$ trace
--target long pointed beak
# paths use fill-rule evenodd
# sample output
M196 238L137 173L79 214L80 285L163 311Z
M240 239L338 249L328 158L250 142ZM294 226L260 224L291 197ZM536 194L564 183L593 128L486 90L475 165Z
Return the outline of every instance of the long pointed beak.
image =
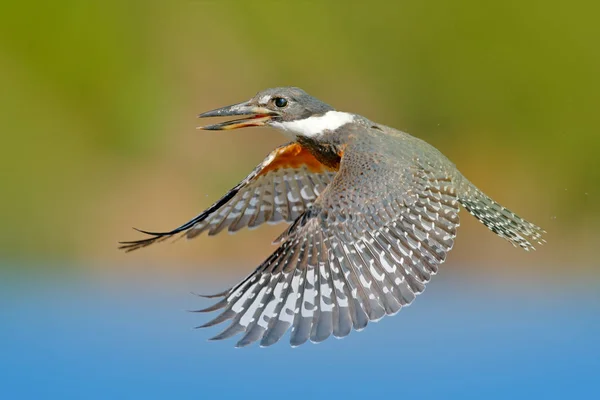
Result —
M266 108L250 104L250 102L243 102L237 104L209 111L198 115L198 118L215 117L244 116L249 116L246 118L238 119L212 125L197 128L197 129L208 130L229 130L255 126L262 126L271 120L273 116L278 115L277 113Z

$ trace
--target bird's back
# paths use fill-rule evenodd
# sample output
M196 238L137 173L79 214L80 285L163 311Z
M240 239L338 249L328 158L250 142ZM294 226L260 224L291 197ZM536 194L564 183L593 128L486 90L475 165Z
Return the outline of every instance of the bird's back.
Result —
M448 190L455 194L457 200L464 208L492 231L513 244L527 250L535 249L532 242L543 243L540 235L544 232L537 226L521 218L513 212L494 201L463 176L453 163L438 150L427 142L402 131L386 126L374 123L361 117L360 122L348 130L346 140L348 144L342 164L351 164L350 171L357 176L340 178L336 184L352 185L356 193L355 204L373 204L376 208L382 198L390 197L401 197L408 204L416 191L427 189L420 186L414 178L416 174L424 173L433 178L432 185L438 187L434 190ZM339 174L349 174L342 167Z

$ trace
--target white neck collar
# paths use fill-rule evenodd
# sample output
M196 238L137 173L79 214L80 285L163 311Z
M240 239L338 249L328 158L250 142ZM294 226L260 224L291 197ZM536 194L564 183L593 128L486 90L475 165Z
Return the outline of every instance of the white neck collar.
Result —
M320 116L312 116L301 120L280 122L276 121L270 123L270 125L287 133L291 133L296 136L303 136L313 138L322 136L327 131L333 131L346 124L351 123L354 119L354 115L349 113L336 111L329 111Z

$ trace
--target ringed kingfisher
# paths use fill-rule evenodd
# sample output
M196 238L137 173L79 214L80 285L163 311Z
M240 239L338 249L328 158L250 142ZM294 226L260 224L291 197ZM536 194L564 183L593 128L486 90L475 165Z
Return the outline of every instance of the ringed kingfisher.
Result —
M453 245L459 223L459 213L461 206L500 237L527 251L544 242L542 229L495 202L465 178L451 161L429 144L404 132L376 123L360 115L338 111L294 86L263 90L247 101L200 114L199 118L236 116L240 118L199 128L206 130L227 130L266 125L279 129L292 141L275 149L244 179L210 207L188 222L168 232L139 231L150 236L145 239L120 243L123 250L132 251L177 235L193 238L204 232L213 236L226 229L231 232L265 223L289 222L289 226L273 243L279 246L270 256L242 281L224 292L206 297L219 298L215 304L201 311L221 311L201 328L228 322L227 328L212 339L224 339L242 333L237 346L245 346L257 341L263 346L273 345L291 327L290 344L297 347L307 341L320 342L332 335L340 338L388 315L392 315L411 303L435 274Z

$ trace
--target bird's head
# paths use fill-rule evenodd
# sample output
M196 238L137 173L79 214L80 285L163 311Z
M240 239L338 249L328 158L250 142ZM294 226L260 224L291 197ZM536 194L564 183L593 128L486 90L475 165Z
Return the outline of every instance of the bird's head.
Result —
M316 139L352 121L354 117L352 114L335 111L332 107L311 96L301 89L294 87L282 87L268 89L257 93L251 100L199 114L198 118L214 117L245 116L241 118L198 128L206 130L229 130L247 127L268 125L280 129L293 138L306 137Z

